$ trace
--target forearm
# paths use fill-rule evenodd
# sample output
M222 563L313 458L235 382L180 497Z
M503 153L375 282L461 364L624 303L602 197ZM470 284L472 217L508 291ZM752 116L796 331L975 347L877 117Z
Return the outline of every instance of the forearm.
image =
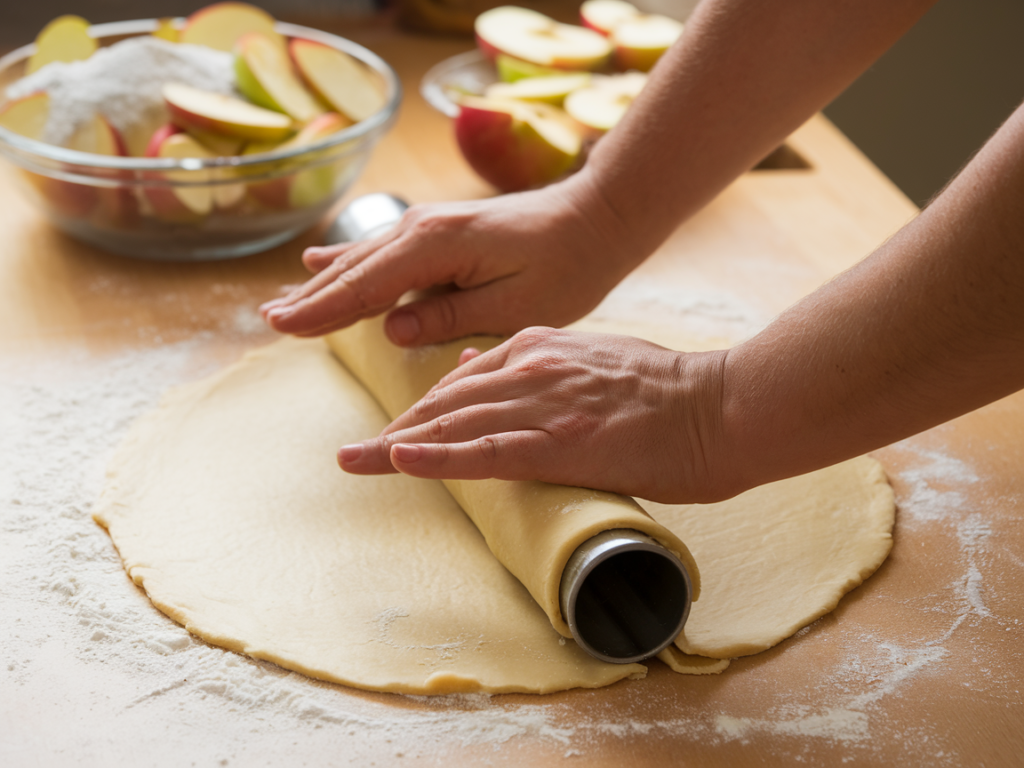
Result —
M930 207L873 255L788 310L759 335L729 352L724 367L721 457L731 481L745 487L814 469L874 449L960 415L1024 387L1024 178L1024 107L1020 108L954 182Z
M606 221L610 238L630 240L630 253L640 260L656 248L678 224L703 207L737 176L755 165L807 119L834 98L917 21L934 0L775 0L705 0L694 12L681 39L656 67L647 86L622 123L596 146L585 168L565 185Z

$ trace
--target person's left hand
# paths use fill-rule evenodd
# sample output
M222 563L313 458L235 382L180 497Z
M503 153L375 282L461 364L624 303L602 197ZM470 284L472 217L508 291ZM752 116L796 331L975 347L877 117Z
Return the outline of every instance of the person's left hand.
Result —
M375 439L341 448L337 457L343 470L359 474L377 474L397 471L424 478L534 480L606 490L664 502L701 501L724 498L737 491L724 487L717 475L719 446L721 375L725 352L687 354L673 351L631 337L529 328L484 355L470 348L462 353L459 367L440 381L430 392Z

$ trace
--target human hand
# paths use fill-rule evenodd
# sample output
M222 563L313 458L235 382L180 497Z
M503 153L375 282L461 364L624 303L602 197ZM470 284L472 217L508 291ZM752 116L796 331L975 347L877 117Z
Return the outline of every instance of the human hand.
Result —
M377 438L341 448L338 459L343 470L363 475L398 471L425 478L535 480L607 490L664 502L711 501L737 493L721 474L720 396L724 352L682 354L631 337L529 328L487 353L465 350L457 367Z
M429 296L392 310L384 326L389 337L397 345L410 346L446 341L475 333L507 335L533 324L563 325L584 316L646 253L631 253L625 233L617 230L614 216L603 214L598 196L581 194L582 180L529 192L476 201L417 206L409 209L393 230L373 240L306 250L303 263L318 274L286 297L268 302L260 308L265 319L275 330L300 336L322 335L391 309L405 292L452 284L457 290Z

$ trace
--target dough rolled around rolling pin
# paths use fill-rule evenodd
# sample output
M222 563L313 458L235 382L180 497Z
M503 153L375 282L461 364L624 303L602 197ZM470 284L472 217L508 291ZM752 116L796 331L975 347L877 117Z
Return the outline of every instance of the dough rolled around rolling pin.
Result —
M559 609L559 589L563 570L572 553L584 542L605 530L628 528L645 533L679 557L691 576L694 601L699 597L700 581L696 563L683 541L652 519L632 498L600 491L531 481L489 480L444 480L444 484L482 534L492 553L530 592L561 636L572 637ZM407 350L393 345L383 333L383 316L361 322L325 337L330 349L393 419L420 399L441 378L456 367L461 350L471 346L484 351L498 345L503 340L495 337L475 337L445 344Z

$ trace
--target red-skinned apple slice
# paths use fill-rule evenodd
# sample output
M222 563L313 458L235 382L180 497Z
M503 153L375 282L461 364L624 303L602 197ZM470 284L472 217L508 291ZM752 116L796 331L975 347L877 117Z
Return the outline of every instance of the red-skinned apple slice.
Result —
M576 70L591 70L601 67L607 60L611 52L611 46L607 39L592 30L577 26L562 24L538 12L511 6L502 6L482 13L476 20L475 29L478 45L483 53L493 60L501 53L527 62L547 67Z
M123 138L118 130L113 126L101 115L97 114L79 126L68 141L68 147L80 151L109 156L126 156L128 152Z
M289 53L299 72L311 89L335 110L358 122L376 113L385 106L385 96L377 77L349 54L319 42L298 38L289 43Z
M49 22L41 31L35 41L36 49L29 59L25 73L30 74L52 62L70 62L87 59L98 49L98 42L88 34L89 24L84 18L72 15L63 15Z
M623 0L585 0L580 9L580 15L583 25L606 36L610 35L617 25L627 20L641 15L639 10L633 5Z
M123 135L103 116L98 114L78 127L68 141L69 148L94 154L113 156L127 156L129 153ZM129 227L138 215L138 201L127 185L118 187L100 187L92 188L99 201L99 205L93 213L94 221L117 227ZM111 175L124 177L129 173L122 171L111 171ZM68 186L80 191L84 185L68 184Z
M502 191L511 192L541 185L557 178L567 172L576 164L582 149L581 134L561 110L542 103L529 103L507 100L465 97L460 104L460 113L455 121L456 138L464 157L479 175Z
M308 205L318 201L317 193L322 191L324 196L330 193L336 174L333 164L326 164L268 180L249 184L249 192L254 198L267 207L279 209ZM338 113L326 113L313 120L295 136L282 144L274 145L254 143L245 148L244 155L275 151L287 151L312 145L327 137L352 125L352 121L347 117Z
M165 186L146 186L145 193L158 217L167 221L188 222L199 219L209 214L213 207L213 192L210 186L181 187ZM184 159L189 158L207 159L214 155L185 133L165 124L155 133L147 149L147 157ZM168 171L159 174L153 173L154 178L182 182L206 180L206 173L197 171Z
M235 69L238 87L242 94L259 106L285 113L297 121L305 123L326 111L295 74L288 53L263 33L251 33L241 37L236 46Z
M92 211L98 200L97 189L91 186L55 179L28 171L23 171L24 177L38 192L46 204L50 205L57 214L79 218L86 216ZM18 100L6 103L0 110L0 127L27 138L41 141L50 112L50 97L44 92L39 92Z
M683 24L666 16L654 15L644 15L624 21L615 27L610 38L614 47L614 57L617 68L624 71L633 70L644 72L650 71L663 54L671 47L683 32Z
M169 83L163 87L163 95L174 122L187 129L191 128L234 137L262 141L283 140L293 132L294 124L291 118L284 114L262 108L236 98L197 89L177 83Z
M267 35L283 48L285 44L284 38L276 31L274 18L264 10L243 2L220 2L202 8L188 17L179 35L179 42L200 45L231 53L240 37L249 33L259 32Z
M566 97L572 92L588 85L592 76L588 73L575 73L565 75L542 77L524 78L511 83L494 83L486 88L484 94L486 98L513 99L548 103L559 107Z
M168 221L187 222L199 219L209 214L213 208L224 209L237 205L244 198L245 186L237 183L196 186L146 186L146 194L157 216ZM163 158L184 159L190 158L209 159L217 156L186 133L179 131L172 125L164 125L153 135L146 156ZM170 181L191 182L213 181L219 172L211 169L202 171L168 171L156 176Z
M647 76L636 71L624 74L600 78L595 78L592 85L575 91L567 96L564 107L569 115L595 135L600 135L609 130L617 124L646 84Z

